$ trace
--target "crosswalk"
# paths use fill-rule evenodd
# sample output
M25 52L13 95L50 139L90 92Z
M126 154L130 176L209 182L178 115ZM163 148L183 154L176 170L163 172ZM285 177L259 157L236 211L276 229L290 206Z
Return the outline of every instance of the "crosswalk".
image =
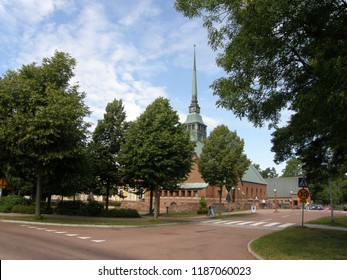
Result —
M201 224L208 225L232 226L246 226L254 228L266 228L281 229L295 225L295 223L282 223L278 222L262 221L254 221L238 220L218 219L212 219L210 220L202 221Z

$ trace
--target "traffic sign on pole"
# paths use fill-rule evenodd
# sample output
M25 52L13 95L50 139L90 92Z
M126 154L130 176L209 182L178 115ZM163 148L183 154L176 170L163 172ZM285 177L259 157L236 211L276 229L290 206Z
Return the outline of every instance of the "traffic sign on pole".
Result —
M8 182L7 182L6 178L2 177L1 179L0 177L0 188L6 188L8 186Z
M298 178L298 187L303 188L307 188L308 186L307 179L305 178Z
M300 189L298 192L298 197L303 200L307 200L309 196L309 191L306 189Z

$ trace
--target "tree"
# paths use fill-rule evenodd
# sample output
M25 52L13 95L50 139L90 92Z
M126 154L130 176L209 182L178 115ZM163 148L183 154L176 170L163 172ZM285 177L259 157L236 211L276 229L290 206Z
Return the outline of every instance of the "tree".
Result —
M206 139L198 162L198 167L203 179L211 185L219 187L219 202L221 205L221 198L223 186L226 186L229 192L232 186L237 186L239 180L243 175L249 166L250 162L244 152L244 140L238 137L236 132L231 132L226 125L218 125Z
M117 160L119 149L127 127L126 116L122 100L115 99L113 102L107 104L103 120L99 120L97 125L92 135L93 141L91 145L92 147L94 158L94 172L97 177L100 184L106 188L106 208L108 210L110 190L111 186L117 185L120 182L118 158Z
M286 166L285 167L283 171L282 169L282 177L303 177L304 175L302 168L302 164L301 160L296 158L292 158L286 162Z
M254 164L254 166L259 172L263 178L274 178L278 177L278 175L276 170L273 166L272 168L268 167L266 169L262 170L261 169L259 164Z
M125 181L139 182L143 182L142 186L145 186L147 190L153 190L155 198L155 207L154 218L157 219L159 210L159 188L172 188L176 187L178 183L182 182L190 172L193 160L194 144L190 139L189 134L184 125L179 122L179 117L169 104L167 99L160 97L147 107L144 113L139 116L136 121L131 123L126 133L124 142L122 142L119 154L119 161L121 165L122 173Z
M73 71L76 61L68 54L56 51L52 58L43 58L42 65L31 64L22 66L18 71L8 71L0 80L0 154L5 155L5 163L10 165L36 179L36 208L35 213L38 217L41 213L40 204L43 177L49 175L60 164L63 159L72 158L79 152L80 147L85 145L88 124L82 119L89 114L89 109L83 104L84 93L79 91L78 85L70 85L70 80L74 75Z
M228 76L215 81L212 86L215 95L219 97L217 105L231 110L239 117L246 117L256 126L261 126L268 122L270 127L277 128L273 134L273 150L276 154L275 161L282 162L293 157L302 159L307 174L312 177L325 166L336 171L342 165L346 171L347 151L347 129L341 129L347 126L347 93L347 2L343 0L324 0L320 1L310 0L276 0L251 1L237 0L228 1L220 0L209 1L201 0L175 0L176 9L188 17L202 17L209 36L209 43L213 49L222 51L217 58L217 65L224 69ZM287 125L280 128L277 127L283 110L291 110L292 115Z

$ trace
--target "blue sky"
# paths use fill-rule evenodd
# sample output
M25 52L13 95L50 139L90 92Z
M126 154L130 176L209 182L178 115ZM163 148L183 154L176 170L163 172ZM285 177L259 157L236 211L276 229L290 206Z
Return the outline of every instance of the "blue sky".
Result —
M215 60L217 54L210 49L207 42L207 34L200 19L186 19L173 8L174 1L164 0L119 0L115 1L105 0L0 0L0 75L4 75L8 69L15 69L32 62L41 62L43 57L51 57L55 50L67 52L77 60L74 82L78 82L82 90L86 92L86 105L90 107L92 114L88 121L95 123L102 118L107 104L116 98L123 100L129 121L137 118L154 99L160 96L168 98L173 109L177 111L182 121L185 121L191 97L194 43L196 45L197 65L198 97L202 117L208 128L208 133L219 124L225 124L232 130L236 130L238 135L245 140L245 152L252 162L259 164L261 168L275 167L280 175L285 164L277 165L272 161L274 156L271 152L271 132L266 127L261 129L253 127L246 119L238 120L231 111L215 107L216 99L209 87L215 79L224 75L223 71L216 67Z

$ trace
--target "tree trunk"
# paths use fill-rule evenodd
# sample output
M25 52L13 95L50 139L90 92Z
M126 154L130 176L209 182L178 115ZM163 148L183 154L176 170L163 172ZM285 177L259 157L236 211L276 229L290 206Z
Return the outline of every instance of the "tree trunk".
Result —
M39 173L37 176L36 196L35 216L39 217L40 215L41 217L41 201L42 183L42 175Z
M221 186L219 192L219 208L218 206L219 210L219 215L222 215L222 196L223 186Z
M154 219L157 220L159 216L159 209L160 205L159 200L159 192L158 187L155 187L154 190L155 201L154 212Z
M107 183L106 190L106 201L105 206L106 210L108 210L109 202L110 185L111 184Z
M150 198L149 209L149 213L152 214L153 212L153 187L151 187L150 190Z

